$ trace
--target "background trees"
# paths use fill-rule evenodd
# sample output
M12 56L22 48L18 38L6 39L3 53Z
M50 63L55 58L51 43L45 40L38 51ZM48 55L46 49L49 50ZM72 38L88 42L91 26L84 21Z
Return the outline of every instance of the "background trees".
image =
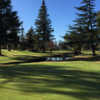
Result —
M96 13L95 10L95 0L82 0L80 6L75 8L78 10L77 17L74 21L74 23L73 25L69 27L69 31L65 34L64 38L64 42L60 42L59 45L55 46L55 44L53 40L53 37L52 32L54 31L51 24L51 19L50 21L49 17L45 3L45 2L46 1L42 0L42 5L39 11L38 17L36 20L35 25L35 29L34 29L31 27L25 35L22 31L22 35L20 37L18 34L20 30L22 23L23 22L20 22L17 12L12 10L11 1L9 0L0 0L0 55L2 55L1 50L2 48L6 48L9 49L7 50L16 49L17 45L21 45L19 47L19 49L23 50L28 49L26 50L36 51L40 51L44 52L50 50L52 51L55 47L63 49L67 49L70 47L73 49L75 54L81 54L81 50L84 49L91 49L93 55L97 55L96 54L95 52L100 42L100 33L99 35L100 29L100 12Z
M26 44L28 49L32 51L34 50L34 45L35 47L34 43L35 45L35 33L33 28L31 27L27 33L26 34Z
M71 31L67 31L69 32L64 36L64 40L66 41L66 45L69 45L72 49L74 52L74 54L81 54L81 51L84 44L84 39L83 41L84 37L84 33L83 35L82 30L80 26L74 26L76 25L72 26L69 26L69 30Z

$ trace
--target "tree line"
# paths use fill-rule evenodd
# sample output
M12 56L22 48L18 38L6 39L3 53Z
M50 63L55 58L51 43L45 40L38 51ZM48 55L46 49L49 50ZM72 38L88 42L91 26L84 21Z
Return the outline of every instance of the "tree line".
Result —
M45 51L49 50L51 51L54 46L53 39L54 39L52 33L54 31L51 24L51 20L49 18L49 14L47 13L47 9L45 3L45 1L44 0L42 1L42 5L39 11L38 17L37 18L35 22L35 24L36 28L34 30L32 26L26 34L24 34L24 28L22 26L22 21L20 21L19 16L18 18L17 12L12 10L11 0L0 0L0 55L2 55L1 49L2 51L3 47L4 49L8 49L9 51L13 49L27 50L34 51L38 51L47 52Z
M77 9L77 17L74 21L73 20L74 24L69 26L69 31L67 31L64 37L64 41L59 43L59 46L58 44L54 42L54 35L51 33L55 30L52 28L51 21L49 18L49 14L48 14L46 5L44 0L42 0L42 4L40 8L38 16L35 22L35 28L31 27L25 35L24 33L24 29L22 26L23 23L20 20L18 16L17 12L12 10L11 0L0 0L0 55L2 55L1 49L8 49L9 51L13 49L27 50L34 51L43 51L41 52L51 51L55 49L69 49L73 50L75 54L80 54L82 53L82 49L89 50L91 50L94 57L96 54L96 50L100 48L100 33L99 35L100 29L100 12L96 12L95 9L95 0L82 0L80 6L74 8Z

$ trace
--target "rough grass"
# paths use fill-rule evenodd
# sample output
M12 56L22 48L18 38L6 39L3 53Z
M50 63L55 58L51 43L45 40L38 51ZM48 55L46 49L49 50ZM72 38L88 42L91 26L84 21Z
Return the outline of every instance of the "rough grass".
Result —
M89 58L85 54L80 56L73 57L73 60L64 62L37 62L39 63L33 62L23 62L23 60L28 59L34 59L34 57L38 56L46 56L49 54L38 53L34 53L26 51L15 51L9 52L5 50L4 49L3 54L6 56L0 57L0 100L61 100L59 99L66 100L100 100L100 60L94 60L97 58L92 58L89 56L91 58L87 59Z

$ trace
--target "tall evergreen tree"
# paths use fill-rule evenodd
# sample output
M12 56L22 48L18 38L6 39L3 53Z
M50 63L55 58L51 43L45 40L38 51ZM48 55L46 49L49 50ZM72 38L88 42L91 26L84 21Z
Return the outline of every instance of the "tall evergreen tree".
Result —
M8 25L9 29L9 31L10 31L8 35L7 33L7 44L9 44L11 46L13 47L11 48L10 49L14 48L12 49L16 49L17 47L17 46L19 39L18 35L20 27L21 23L22 24L19 20L19 18L16 11L12 11L8 16L8 20L9 24L8 23L9 27ZM8 45L8 47L9 47L9 46Z
M6 43L7 44L8 44L8 40L12 40L10 39L14 40L10 43L15 43L16 40L18 40L17 34L19 29L18 29L21 23L20 22L16 12L14 11L12 11L11 0L0 0L0 56L2 54L1 51L2 47L1 46Z
M96 39L97 35L96 32L97 34L96 29L96 14L94 10L95 8L95 0L82 0L81 4L83 4L79 7L76 7L76 9L81 13L76 14L78 15L78 19L77 17L76 22L78 25L81 21L82 30L83 34L86 34L84 35L88 37L84 39L88 39L86 40L87 44L89 44L92 50L92 54L95 55L97 54L95 53L96 47Z
M36 32L38 36L38 40L39 44L38 42L38 47L40 50L41 48L44 53L46 50L47 47L48 49L48 44L51 39L53 36L51 33L53 32L53 29L52 28L50 19L48 18L49 16L47 12L47 8L46 7L45 2L46 1L42 0L42 5L39 11L39 14L37 19L35 23L36 25Z
M6 19L7 19L7 15L6 15L8 11L12 11L10 10L12 9L10 0L0 0L0 55L2 55L1 51L2 47L2 45L4 42L6 38L6 32L8 29Z

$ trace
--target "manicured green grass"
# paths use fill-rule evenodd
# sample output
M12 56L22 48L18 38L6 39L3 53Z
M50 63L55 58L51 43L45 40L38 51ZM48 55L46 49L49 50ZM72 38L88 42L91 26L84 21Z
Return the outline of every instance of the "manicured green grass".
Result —
M31 59L37 56L39 57L42 56L46 56L49 54L38 53L34 53L26 51L15 51L9 52L5 50L2 52L7 56L0 57L0 100L61 100L100 100L100 61L86 60L82 60L77 59L76 61L56 62L23 62L24 59ZM81 57L77 57L75 58L79 58Z

